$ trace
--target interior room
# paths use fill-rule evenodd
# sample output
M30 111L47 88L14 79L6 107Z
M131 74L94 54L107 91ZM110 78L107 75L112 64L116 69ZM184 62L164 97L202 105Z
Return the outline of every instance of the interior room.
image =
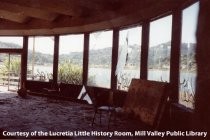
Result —
M209 29L210 1L206 0L87 0L0 0L0 107L1 113L0 122L0 138L13 139L21 139L28 138L32 139L49 138L76 139L86 138L95 139L101 138L146 139L168 139L176 137L182 139L190 138L197 139L209 137L210 124L208 103L210 99L209 85L210 79L210 64L208 59L210 52L210 33Z

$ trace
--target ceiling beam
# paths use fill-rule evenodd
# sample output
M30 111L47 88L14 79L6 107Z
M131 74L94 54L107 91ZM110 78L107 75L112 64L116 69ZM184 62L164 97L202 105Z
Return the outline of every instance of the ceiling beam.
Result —
M49 21L52 21L56 19L58 15L59 14L47 12L40 9L33 8L24 6L22 6L15 4L5 2L1 1L0 2L0 9L3 10L10 12L18 13L19 14L24 16L28 16L41 19Z
M82 8L77 6L74 4L75 0L1 0L1 1L10 3L17 4L21 6L23 6L35 8L43 10L50 12L62 14L72 16L79 16L82 12Z
M20 23L24 23L28 21L29 19L29 18L21 14L17 13L15 13L3 10L0 10L0 17L1 19L5 19L10 21Z

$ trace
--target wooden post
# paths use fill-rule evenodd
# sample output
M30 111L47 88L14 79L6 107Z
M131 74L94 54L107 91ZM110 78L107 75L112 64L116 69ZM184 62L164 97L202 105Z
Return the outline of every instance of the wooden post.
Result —
M141 60L140 69L140 79L147 79L148 67L148 56L149 40L149 21L145 21L144 23L143 21L142 28L142 39L141 52L141 56L140 54L141 59L139 60Z
M173 103L174 102L178 103L179 95L179 71L180 53L181 37L182 19L182 13L181 9L177 9L177 10L173 12L172 25L172 33L171 50L170 68L170 76L171 94L170 99Z
M111 73L111 89L114 90L117 88L117 76L115 74L116 69L118 60L118 56L119 40L119 29L117 28L113 30L113 41L112 54L112 58Z
M28 52L28 36L24 36L23 39L23 47L21 57L21 80L20 84L21 82L20 88L25 88L25 84L27 77L27 66Z
M84 44L83 59L83 85L87 86L88 76L88 70L89 56L89 33L85 33L84 36Z
M197 40L196 55L197 69L196 92L195 97L196 95L195 106L195 114L196 120L195 118L193 123L198 125L193 128L195 128L200 131L209 131L210 129L210 116L209 118L210 110L209 106L210 98L210 64L209 60L210 50L210 38L209 40L210 34L210 29L209 31L210 23L210 1L208 0L200 0L200 10L198 19ZM207 135L207 139L209 139L210 137L209 135Z
M59 35L55 35L54 38L54 52L53 67L53 85L56 84L57 84L58 76L58 67L59 53Z

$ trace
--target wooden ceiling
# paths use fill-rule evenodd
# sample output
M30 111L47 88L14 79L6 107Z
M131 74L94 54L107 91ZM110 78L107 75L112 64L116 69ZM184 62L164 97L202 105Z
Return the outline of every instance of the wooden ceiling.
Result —
M0 0L0 35L37 35L60 34L75 33L88 32L97 30L108 29L131 24L137 23L144 20L147 20L171 11L188 3L194 0Z

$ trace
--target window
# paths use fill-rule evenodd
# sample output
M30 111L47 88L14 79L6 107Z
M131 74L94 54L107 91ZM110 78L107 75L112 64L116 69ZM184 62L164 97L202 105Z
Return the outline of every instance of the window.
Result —
M21 63L21 55L17 53L11 53L7 52L9 53L0 53L0 89L3 90L8 90L17 91L20 85L20 81ZM23 37L11 37L1 36L0 39L0 50L3 49L8 49L9 52L10 50L11 49L22 49L23 47Z
M19 54L1 53L0 56L0 82L1 90L6 90L17 91L19 87L20 83L20 79L21 67L21 56Z
M122 30L119 33L119 40L118 59L117 68L115 73L117 76L117 89L122 90L128 90L128 88L131 82L132 78L140 78L140 59L141 37L142 27L138 26L136 27L130 28Z
M84 39L84 35L67 35L63 36L60 36L59 53L59 57L58 76L58 82L60 82L72 84L82 84L82 80L83 64L83 57Z
M27 74L27 79L30 80L47 81L52 80L53 68L53 63L54 45L54 37L52 36L45 37L41 37L35 36L37 37L29 37L28 53L28 57Z
M103 31L99 32L95 32L90 34L89 49L89 60L88 79L88 85L93 86L99 87L110 88L111 82L111 67L112 45L113 31Z
M196 79L197 73L196 74L197 67L195 59L196 36L196 30L198 14L199 4L198 2L183 10L182 15L182 32L180 60L180 76L179 99L179 103L180 103L188 107L193 108L195 92Z
M0 37L0 48L15 49L19 48L23 48L23 37Z
M172 15L165 17L154 21L150 23L149 45L148 65L148 79L151 80L169 82L170 64L170 60L171 42L172 22Z

